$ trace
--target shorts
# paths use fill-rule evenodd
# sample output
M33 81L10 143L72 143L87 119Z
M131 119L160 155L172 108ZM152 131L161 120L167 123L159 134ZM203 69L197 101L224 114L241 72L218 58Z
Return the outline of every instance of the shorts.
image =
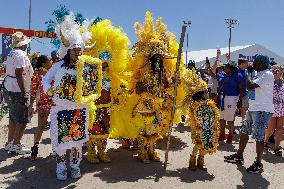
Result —
M248 108L249 106L249 100L248 95L247 95L243 97L242 100L242 108Z
M239 96L225 96L224 101L224 110L222 111L220 111L220 119L227 121L234 121L235 119L235 114L237 109L237 105L239 98Z
M4 97L9 109L9 119L17 123L18 124L25 124L30 122L31 118L30 114L29 116L29 110L30 98L31 97L27 96L28 100L29 101L25 102L22 100L21 93L19 92L15 92L7 91L5 88L4 90Z
M273 113L261 111L247 111L245 119L241 128L241 132L247 135L252 135L252 139L253 137L256 141L260 142L264 141L265 131L265 130L268 126L268 123Z

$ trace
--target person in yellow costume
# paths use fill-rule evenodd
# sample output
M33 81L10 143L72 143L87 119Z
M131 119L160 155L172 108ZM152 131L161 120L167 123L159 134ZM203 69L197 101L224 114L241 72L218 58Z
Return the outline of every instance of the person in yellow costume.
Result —
M189 165L190 170L196 170L196 166L197 167L202 170L206 171L208 169L205 167L204 156L207 154L211 154L216 152L218 146L219 134L219 114L218 109L215 104L212 100L208 100L207 95L207 85L195 72L195 70L188 70L186 75L185 73L182 78L181 85L184 91L187 96L179 106L178 109L181 110L183 109L183 113L189 117L188 122L191 127L191 138L194 145L192 152L190 156ZM197 154L198 156L196 161Z
M174 89L174 79L176 58L178 51L178 45L173 34L167 32L167 28L160 18L156 21L156 29L153 18L150 12L146 12L144 28L138 23L134 24L138 41L132 48L132 57L126 70L129 73L126 86L127 89L118 97L120 106L112 115L114 118L111 133L111 137L121 137L131 139L139 138L140 144L139 143L138 158L143 162L148 164L150 160L157 161L161 161L155 149L156 142L169 131L169 126L171 115L172 104ZM123 117L118 115L124 115ZM121 124L115 124L119 122Z
M113 26L110 20L97 18L90 28L92 35L91 43L96 42L95 47L89 51L83 52L83 54L102 59L102 85L101 96L89 107L94 107L97 109L90 108L90 113L93 117L92 121L90 121L89 130L90 137L88 144L87 160L91 163L97 163L101 162L108 163L112 161L106 152L107 138L108 140L111 123L111 109L115 100L118 92L123 82L120 75L125 68L128 62L129 54L128 45L129 47L129 41L126 35L121 28L117 28Z

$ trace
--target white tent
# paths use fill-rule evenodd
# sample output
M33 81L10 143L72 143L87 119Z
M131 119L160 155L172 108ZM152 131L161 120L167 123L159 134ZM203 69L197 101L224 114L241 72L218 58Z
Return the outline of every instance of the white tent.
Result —
M231 60L236 61L240 58L247 58L250 64L251 63L252 63L254 59L254 55L258 54L262 54L267 55L270 59L270 60L275 62L280 65L284 65L284 58L271 51L264 47L258 44L252 44L254 45L250 45L231 47ZM187 53L187 57L188 63L191 59L191 61L195 61L196 67L203 67L207 56L212 66L216 59L217 51L216 49L207 49L209 50L192 51ZM228 53L228 47L224 48L220 48L221 53L220 60L223 64L227 61L226 57L226 53ZM184 62L186 62L186 55L184 51L183 55L184 59Z

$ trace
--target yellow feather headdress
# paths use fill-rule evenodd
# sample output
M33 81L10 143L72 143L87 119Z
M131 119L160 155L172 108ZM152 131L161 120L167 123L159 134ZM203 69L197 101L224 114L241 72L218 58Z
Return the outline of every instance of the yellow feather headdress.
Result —
M148 10L145 15L145 19L144 28L140 23L136 22L134 26L138 40L138 42L132 47L133 55L134 56L141 53L145 55L150 57L155 54L160 54L165 56L170 54L170 44L175 41L175 35L171 33L167 32L167 26L162 22L162 18L157 19L156 24L156 28L155 30L154 21L152 15Z

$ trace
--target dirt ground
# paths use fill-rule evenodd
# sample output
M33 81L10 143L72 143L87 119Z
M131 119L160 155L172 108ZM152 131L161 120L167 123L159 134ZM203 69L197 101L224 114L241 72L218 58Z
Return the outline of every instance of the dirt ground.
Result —
M237 150L238 143L237 134L232 145L227 144L223 144L219 147L219 151L215 154L206 156L208 172L198 170L194 172L188 170L188 161L190 152L193 146L190 139L190 127L177 126L173 130L173 134L169 157L169 164L167 170L164 170L162 162L158 162L145 165L138 161L135 151L123 150L117 150L120 146L119 140L109 140L108 147L108 151L113 163L95 165L89 164L84 156L81 165L82 178L74 180L69 177L67 181L58 181L55 176L55 160L47 156L51 151L49 135L49 129L44 132L40 146L39 153L42 159L35 161L30 161L26 156L16 156L5 152L3 148L6 140L8 120L6 116L0 123L0 144L2 148L0 152L0 188L38 188L42 189L51 188L91 188L102 189L107 188L124 189L133 188L137 189L154 188L198 188L202 189L205 188L228 189L235 188L240 189L244 188L257 189L275 188L279 189L284 188L284 158L276 156L270 152L266 152L263 157L264 171L262 174L248 174L245 169L253 163L255 156L255 143L251 140L245 152L245 162L243 166L225 163L223 160L223 156L233 153ZM27 147L31 147L33 140L33 134L37 125L37 116L34 116L31 124L28 125L23 140ZM164 160L165 141L160 141L157 146L162 161ZM240 125L239 120L236 120L236 126Z

